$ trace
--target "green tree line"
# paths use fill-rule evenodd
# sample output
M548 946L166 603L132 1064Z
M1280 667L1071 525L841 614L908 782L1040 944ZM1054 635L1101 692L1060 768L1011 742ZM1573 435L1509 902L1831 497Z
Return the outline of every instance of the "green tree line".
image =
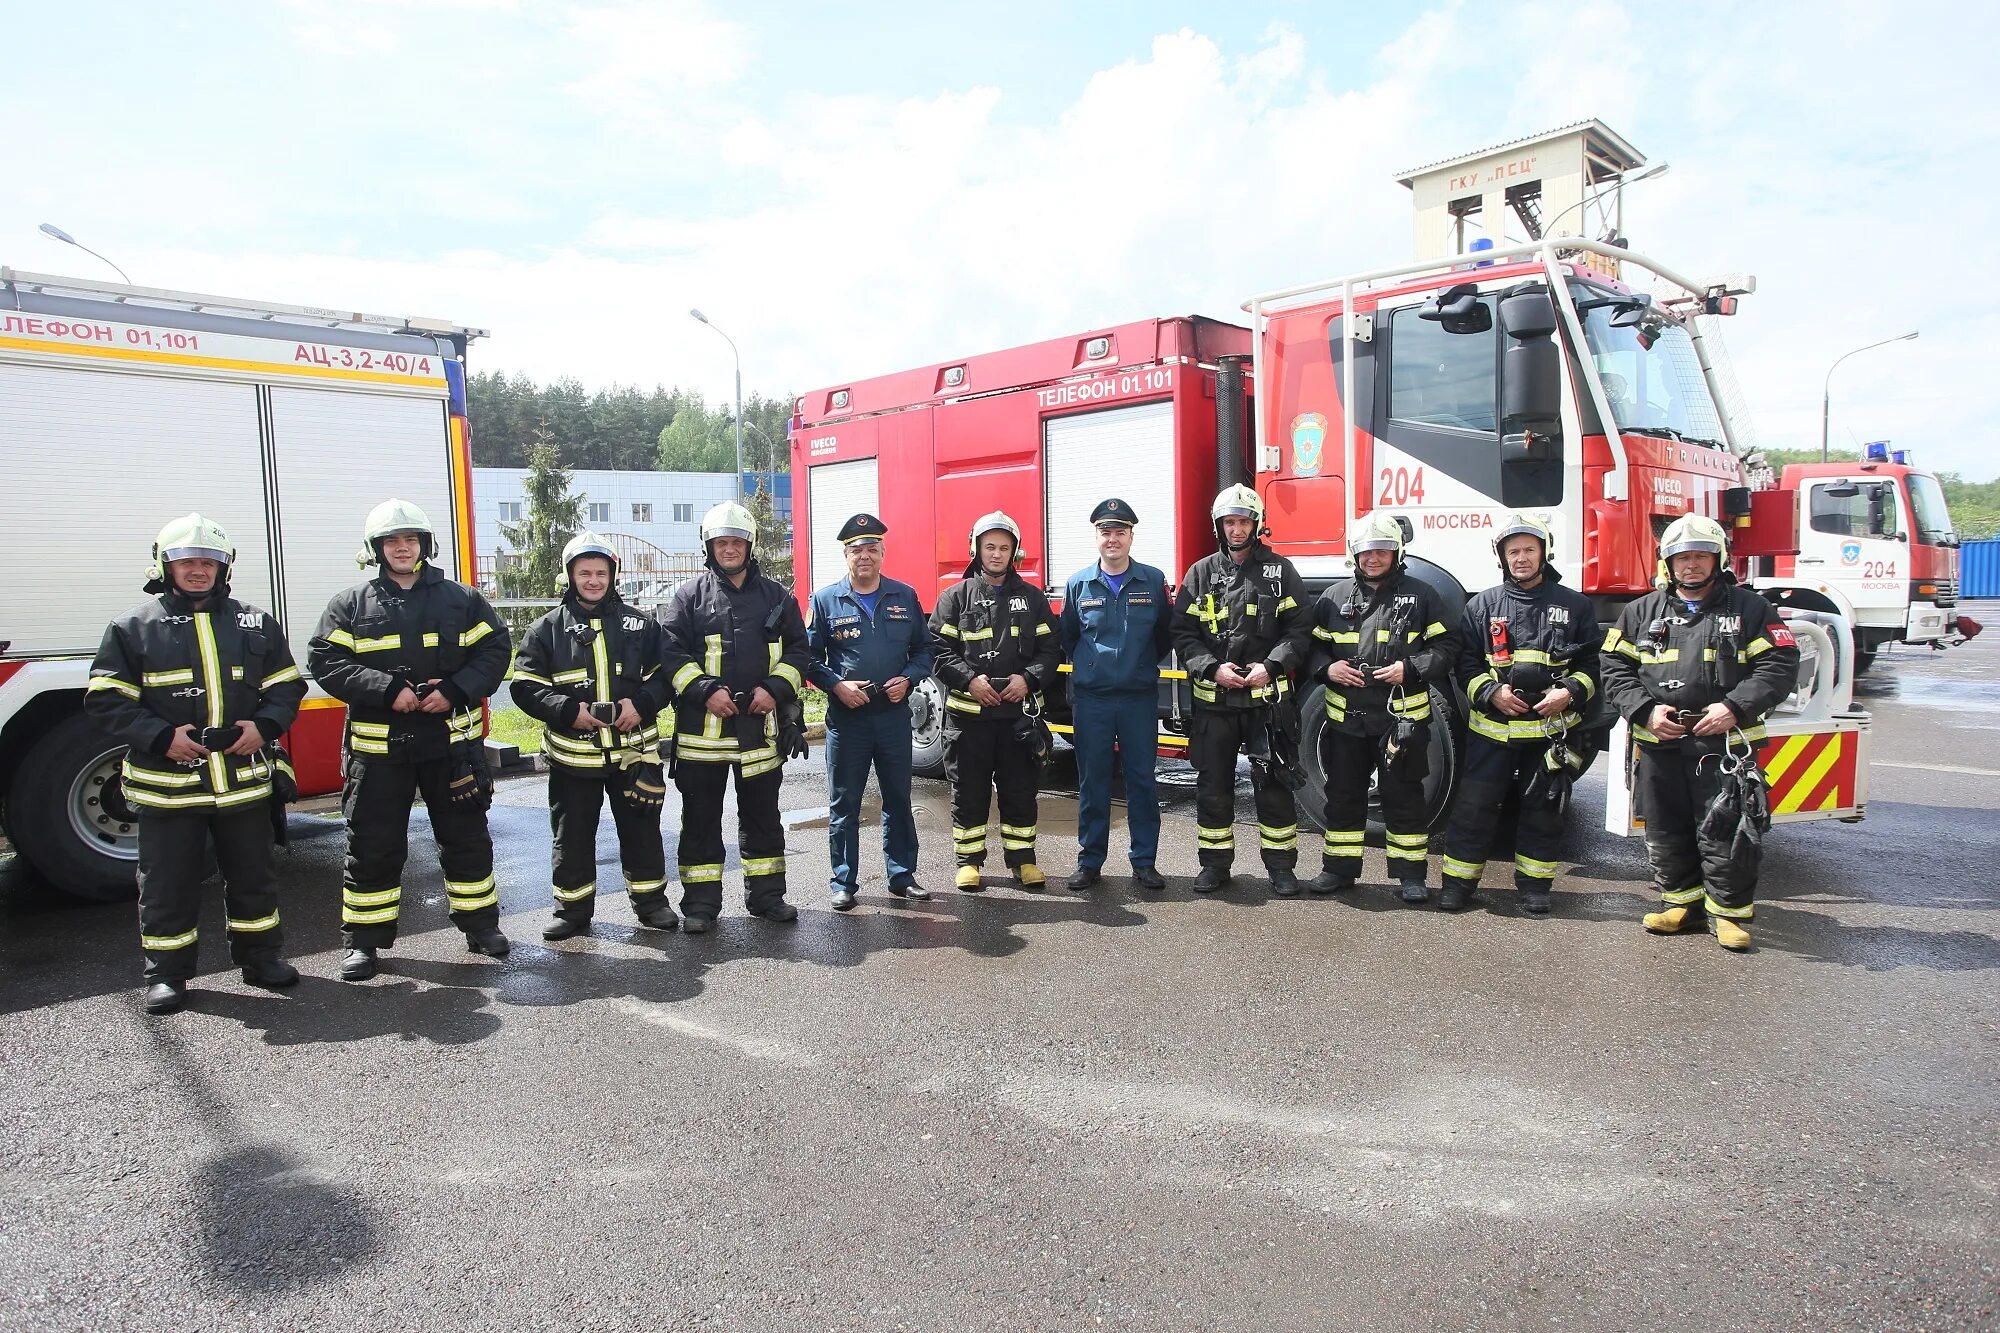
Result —
M1962 540L1975 540L2000 536L2000 480L1969 482L1957 471L1940 471L1935 474L1947 505L1953 528ZM1786 465L1819 462L1819 450L1766 448L1760 451L1770 466L1780 474ZM1836 461L1860 462L1860 450L1851 448L1836 448L1829 451L1829 457Z
M558 464L567 469L729 472L735 467L733 403L709 404L698 391L656 386L650 390L621 385L588 393L577 379L561 378L542 385L522 373L482 372L469 377L467 395L475 466L528 467L537 442L553 446ZM744 401L743 460L746 471L787 471L789 467L788 425L792 395L770 398L754 393Z

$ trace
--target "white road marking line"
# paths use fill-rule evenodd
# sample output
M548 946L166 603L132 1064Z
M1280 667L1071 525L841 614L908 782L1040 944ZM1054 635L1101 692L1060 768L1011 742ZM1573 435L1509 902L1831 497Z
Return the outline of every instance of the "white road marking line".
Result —
M754 1059L799 1067L811 1067L822 1063L818 1055L806 1049L781 1041L734 1033L708 1026L668 1012L665 1007L630 999L614 1000L614 1008L645 1023L663 1027L685 1036L726 1046Z
M1871 766L1877 767L1991 777L2000 777L2000 770L1960 766L1896 762L1877 760L1870 760Z

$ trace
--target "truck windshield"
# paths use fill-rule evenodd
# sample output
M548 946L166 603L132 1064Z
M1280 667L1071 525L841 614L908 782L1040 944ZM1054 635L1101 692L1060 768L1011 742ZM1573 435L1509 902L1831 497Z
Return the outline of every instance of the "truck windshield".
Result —
M1917 541L1926 545L1950 544L1954 536L1946 503L1941 488L1935 478L1927 474L1911 473L1906 478Z
M1632 329L1612 326L1615 307L1600 306L1580 312L1592 360L1603 384L1616 425L1623 432L1657 435L1721 448L1725 435L1689 335L1677 322L1661 314ZM1579 283L1571 289L1579 303L1617 294L1610 290Z

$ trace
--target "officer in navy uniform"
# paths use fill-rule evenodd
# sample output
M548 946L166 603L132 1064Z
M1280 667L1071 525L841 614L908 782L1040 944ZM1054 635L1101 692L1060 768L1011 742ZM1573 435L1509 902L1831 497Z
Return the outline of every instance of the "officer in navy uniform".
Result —
M845 912L854 907L858 885L861 806L870 768L874 768L881 799L884 854L890 895L924 901L931 895L916 882L918 842L911 796L913 738L908 696L915 684L931 674L932 656L926 616L914 587L881 575L887 526L875 515L857 512L837 532L849 574L814 593L807 633L809 660L806 677L828 696L825 754L828 776L832 908Z
M1079 891L1098 884L1108 852L1114 746L1122 759L1133 880L1145 889L1162 890L1166 884L1155 867L1160 821L1156 784L1158 663L1170 653L1170 605L1166 576L1160 569L1130 560L1137 515L1127 502L1114 497L1099 504L1089 516L1097 535L1100 560L1067 580L1059 630L1065 654L1070 658L1073 737L1079 773L1078 818L1079 856L1066 887Z

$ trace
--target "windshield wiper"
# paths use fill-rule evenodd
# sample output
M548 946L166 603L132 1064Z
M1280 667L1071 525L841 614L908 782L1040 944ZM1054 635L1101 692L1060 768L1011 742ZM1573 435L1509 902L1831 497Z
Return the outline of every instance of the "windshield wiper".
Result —
M1621 433L1674 440L1678 442L1686 442L1684 437L1670 427L1660 426L1633 426L1619 425Z

